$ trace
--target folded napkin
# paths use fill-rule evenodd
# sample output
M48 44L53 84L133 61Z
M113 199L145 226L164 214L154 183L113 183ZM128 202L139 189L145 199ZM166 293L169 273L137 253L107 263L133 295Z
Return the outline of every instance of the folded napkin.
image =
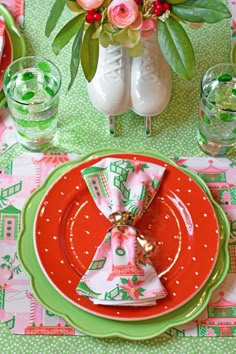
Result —
M6 29L4 19L1 15L0 17L0 63L1 65L1 61L2 57L5 44L5 31Z
M146 210L156 194L165 169L164 167L151 163L134 160L130 160L119 158L105 158L88 168L82 170L82 175L95 202L100 211L109 219L112 224L103 241L98 248L88 269L81 279L77 287L77 293L88 298L96 304L113 305L145 306L155 305L157 300L167 295L153 266L145 251L138 240L139 232L134 226Z

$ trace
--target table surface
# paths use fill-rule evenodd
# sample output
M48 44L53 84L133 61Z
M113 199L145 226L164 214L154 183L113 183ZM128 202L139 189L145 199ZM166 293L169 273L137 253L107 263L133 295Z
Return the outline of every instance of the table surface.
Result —
M189 29L188 32L195 50L196 62L195 74L192 80L187 82L172 74L173 83L172 98L166 110L159 116L152 119L152 136L146 137L144 130L144 119L130 111L116 118L117 133L115 137L109 134L107 117L94 108L88 98L85 79L81 70L71 90L67 92L70 76L69 71L70 45L63 50L58 57L53 54L50 45L55 34L72 15L68 10L64 12L51 38L47 39L44 33L46 20L53 2L45 0L37 1L26 0L25 9L25 24L24 33L28 54L36 54L44 56L54 61L61 69L63 82L61 95L59 115L59 127L54 151L81 154L91 152L101 148L122 148L127 151L147 150L148 149L157 151L168 156L205 156L199 149L196 143L196 131L199 93L201 76L209 66L230 60L230 21L227 20L214 25L205 25L198 30ZM70 353L74 352L101 353L107 352L158 353L164 352L173 353L187 352L191 353L202 352L223 353L235 351L235 345L234 338L204 338L199 337L173 338L158 337L147 341L130 341L117 338L98 339L87 336L83 337L60 337L11 335L6 327L0 326L1 351L14 352L19 350L29 352ZM0 157L0 164L25 152L24 148L17 144L13 146ZM230 157L235 159L235 152Z

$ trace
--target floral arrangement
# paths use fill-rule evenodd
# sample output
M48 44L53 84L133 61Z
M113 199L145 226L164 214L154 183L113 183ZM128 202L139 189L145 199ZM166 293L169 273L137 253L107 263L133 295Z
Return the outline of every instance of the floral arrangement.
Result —
M80 62L86 79L90 82L96 73L99 53L99 44L106 48L110 45L123 45L130 56L140 56L143 52L142 41L155 34L163 54L170 66L178 75L187 80L192 79L195 63L193 47L185 29L186 24L191 26L206 23L213 24L231 16L229 9L221 0L56 0L51 10L47 21L45 33L48 38L56 26L66 5L75 15L57 34L52 43L52 49L56 55L74 38L72 47L70 69L71 74L70 89L77 74Z

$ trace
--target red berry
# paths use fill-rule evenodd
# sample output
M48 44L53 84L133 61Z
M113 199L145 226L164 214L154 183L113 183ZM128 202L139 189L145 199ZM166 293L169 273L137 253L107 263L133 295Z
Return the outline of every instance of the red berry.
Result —
M88 14L94 15L96 13L95 9L90 9L92 10L88 10L87 13Z
M102 15L100 13L96 12L95 12L93 16L94 20L97 21L101 21L102 17Z
M161 16L163 12L163 9L161 3L160 5L156 5L154 8L154 14L157 16Z
M93 14L89 13L88 12L85 18L85 21L88 23L93 23L95 21L94 16Z
M162 6L164 11L170 10L171 7L169 3L163 3Z

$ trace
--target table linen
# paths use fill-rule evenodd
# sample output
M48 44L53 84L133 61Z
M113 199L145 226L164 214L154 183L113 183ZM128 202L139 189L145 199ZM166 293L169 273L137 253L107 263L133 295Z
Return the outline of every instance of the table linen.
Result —
M69 152L78 154L95 150L101 147L116 147L120 146L130 151L143 148L157 150L168 156L205 156L197 149L195 138L196 119L198 107L199 84L202 73L211 65L230 60L230 24L226 21L213 27L205 25L197 31L190 31L189 35L193 38L197 65L194 79L190 82L179 80L173 73L173 90L172 99L166 111L153 120L152 136L148 138L144 135L144 124L142 118L130 112L117 118L117 135L115 139L109 135L106 117L94 109L89 101L85 82L81 72L75 86L68 95L66 91L69 81L69 51L64 51L57 57L49 51L49 42L44 35L45 20L47 17L50 6L47 1L37 2L26 0L25 9L25 35L28 53L31 54L38 53L54 60L61 67L64 82L62 103L60 113L60 128L56 143L55 151L60 153ZM42 338L30 336L10 336L3 326L2 345L3 349L15 351L20 347L24 350L45 351L54 351L58 350L66 352L80 350L90 352L120 352L125 350L133 353L143 351L151 353L166 351L176 353L185 351L195 353L198 347L201 351L222 352L233 352L234 348L233 338L216 338L211 340L204 338L183 338L181 330L171 331L165 335L169 338L179 333L178 339L170 339L158 338L142 342L131 342L120 339L108 339L101 340L87 336L79 339L74 337L49 338L45 336ZM5 166L25 152L19 145L15 144L14 135L10 120L1 118L4 123L4 133L5 139L1 148L3 153L0 159L1 166ZM192 323L184 333L191 336L196 332L196 325L192 331ZM228 290L232 287L228 283L222 291L228 300ZM213 303L222 297L218 292L215 296ZM35 27L35 15L39 24ZM229 273L229 279L233 275ZM63 16L70 16L68 13ZM235 158L234 153L231 158ZM181 159L177 159L180 164ZM206 312L203 317L207 317ZM207 166L202 164L203 168Z

